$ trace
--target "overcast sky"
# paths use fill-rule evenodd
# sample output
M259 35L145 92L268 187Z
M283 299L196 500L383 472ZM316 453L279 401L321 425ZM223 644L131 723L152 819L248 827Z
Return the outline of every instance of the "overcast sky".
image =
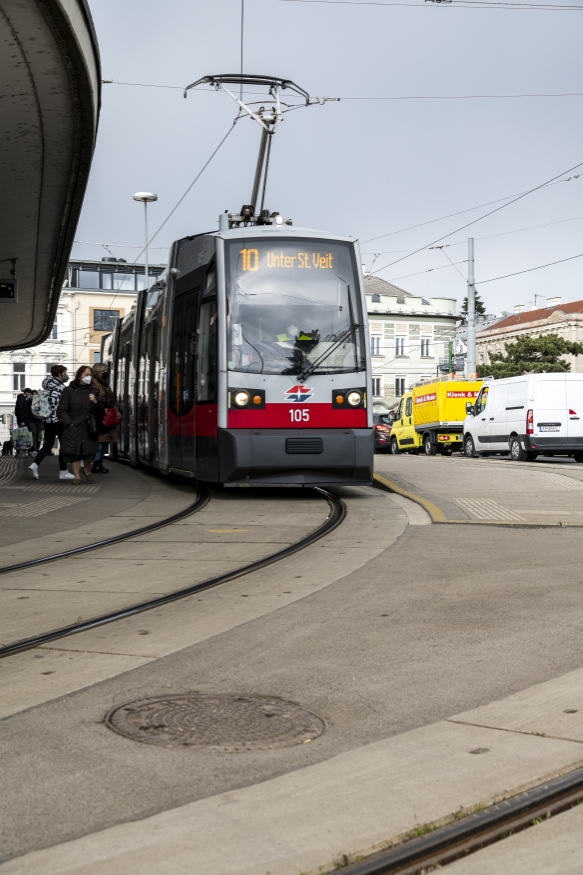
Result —
M485 280L583 253L583 176L535 193L443 241L461 276L440 251L426 250L408 257L408 251L425 246L499 205L485 207L406 231L402 229L531 189L583 161L583 97L446 100L348 100L377 97L583 93L582 11L475 9L427 3L420 7L257 0L245 0L244 71L291 78L314 96L342 97L341 101L290 112L278 129L273 146L267 205L300 225L358 237L368 266L380 252L372 270L391 264L377 274L416 294L464 297L468 235L475 236L476 279ZM136 190L153 190L160 198L150 209L151 232L161 224L231 126L237 107L225 94L192 90L185 101L180 90L105 84L95 160L76 239L73 256L98 259L109 254L97 244L108 243L113 254L133 262L143 240L142 207L131 199ZM241 0L90 0L102 56L103 79L182 87L207 74L239 70ZM237 211L250 197L260 129L254 121L242 120L151 247L150 262L165 263L170 242L181 237L216 228L219 211ZM560 295L564 302L583 298L583 260L579 259L484 285L479 290L490 313L511 310L516 303L544 306L546 297Z

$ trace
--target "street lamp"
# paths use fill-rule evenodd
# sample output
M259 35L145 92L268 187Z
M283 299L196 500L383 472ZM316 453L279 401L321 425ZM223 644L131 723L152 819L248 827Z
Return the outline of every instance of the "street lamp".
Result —
M144 250L145 254L145 283L144 287L146 291L149 285L148 280L149 269L148 248L148 230L147 207L148 203L157 201L159 197L155 194L150 192L138 192L133 195L133 200L145 203L144 204L144 222L145 242L145 246Z

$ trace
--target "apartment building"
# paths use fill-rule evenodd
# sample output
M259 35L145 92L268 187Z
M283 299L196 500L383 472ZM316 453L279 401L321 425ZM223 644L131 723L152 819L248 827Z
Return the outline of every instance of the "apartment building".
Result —
M100 261L72 260L69 264L59 302L56 318L50 337L38 346L0 353L0 439L6 440L17 395L26 387L38 389L53 364L65 364L72 375L81 364L92 365L99 360L101 338L112 329L118 319L127 314L135 303L138 291L145 287L144 265L129 265L122 260L106 257ZM157 264L149 267L150 285L163 271L166 266Z
M525 305L515 305L513 314L497 321L492 325L476 332L477 364L489 364L491 353L501 353L505 356L505 344L514 342L522 336L529 335L535 338L551 333L560 335L570 342L583 342L583 300L562 304L560 297L547 298L547 307L538 308L527 311ZM583 357L564 354L564 359L570 363L572 372L583 373Z
M456 328L456 299L447 297L424 297L411 294L389 282L370 275L365 275L364 279L370 335L373 391L373 402L378 406L390 406L419 380L426 379L449 370L449 344L455 340Z

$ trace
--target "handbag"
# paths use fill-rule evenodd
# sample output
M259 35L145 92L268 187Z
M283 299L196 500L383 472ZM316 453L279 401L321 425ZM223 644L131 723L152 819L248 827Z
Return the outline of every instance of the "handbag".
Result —
M102 423L104 430L108 430L116 427L120 423L121 419L119 412L116 407L110 407L105 410L103 418Z
M86 423L88 430L90 436L96 435L98 434L98 430L96 418L92 412L87 415Z

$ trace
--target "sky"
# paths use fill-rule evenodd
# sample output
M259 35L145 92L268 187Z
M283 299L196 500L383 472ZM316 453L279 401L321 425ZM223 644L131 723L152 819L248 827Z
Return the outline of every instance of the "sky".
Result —
M244 0L243 63L245 72L290 78L314 96L342 99L288 112L274 137L266 204L301 226L357 237L366 266L412 294L454 296L460 304L466 293L468 235L475 238L475 277L488 314L512 311L515 304L546 306L547 297L561 296L563 302L583 299L583 257L502 280L495 278L583 254L583 167L565 173L583 161L583 11L468 7L404 0L414 6L277 0ZM100 46L103 78L119 83L142 83L176 88L105 84L95 158L72 257L98 259L111 254L134 262L143 244L143 207L131 198L135 191L154 191L160 199L149 207L150 235L161 225L231 127L237 108L227 95L210 90L191 90L186 100L180 89L205 75L239 71L241 62L241 0L89 0ZM256 121L241 120L151 246L150 263L165 263L172 240L217 228L219 212L235 212L250 199L260 131ZM558 176L560 180L459 231L461 227L501 205L479 206L528 191ZM577 94L582 96L543 98L429 99L472 95ZM428 249L435 240L449 248Z

